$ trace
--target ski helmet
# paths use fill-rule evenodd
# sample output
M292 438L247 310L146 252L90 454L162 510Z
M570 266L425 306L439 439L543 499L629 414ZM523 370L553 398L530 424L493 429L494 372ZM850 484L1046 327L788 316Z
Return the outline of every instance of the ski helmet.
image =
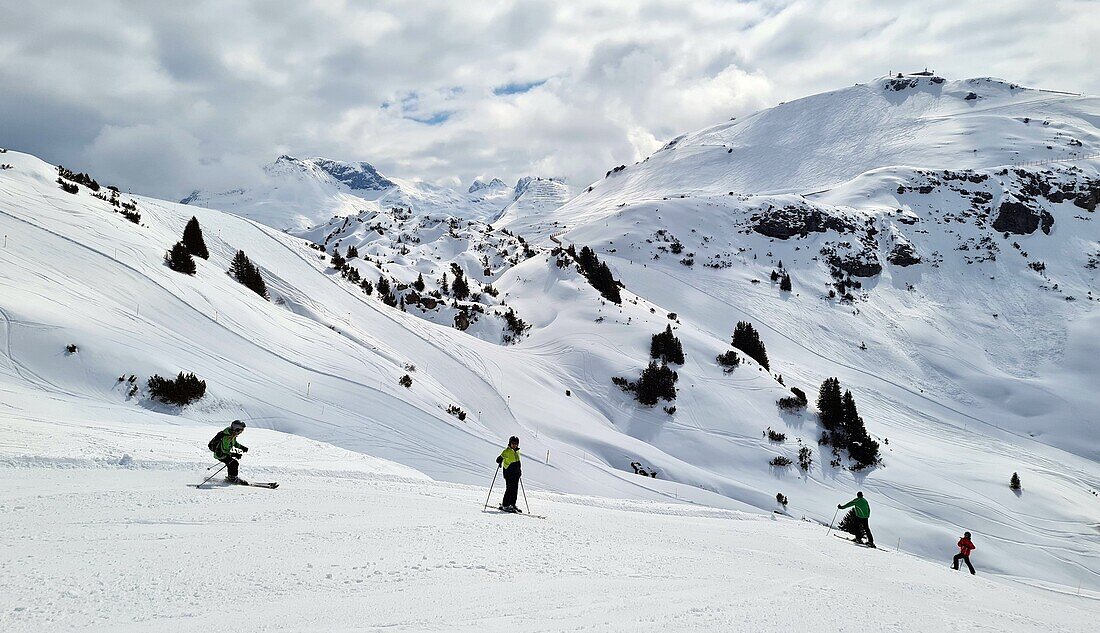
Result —
M234 431L243 431L246 426L244 422L240 420L234 420L230 425L230 429Z
M514 444L518 445L519 443L519 438L516 436L511 436L509 439L509 444Z
M862 499L863 495L862 491L858 491L857 493L857 497Z
M967 531L967 532L964 533L964 535L966 538L970 538L971 537L971 533Z

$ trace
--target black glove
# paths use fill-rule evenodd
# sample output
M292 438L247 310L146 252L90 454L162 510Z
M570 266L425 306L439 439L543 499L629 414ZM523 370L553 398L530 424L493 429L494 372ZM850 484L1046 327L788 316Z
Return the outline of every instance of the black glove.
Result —
M503 460L503 457L502 456L498 456L496 459L496 463L499 465L501 465Z
M249 450L248 447L242 446L243 445L238 445L238 447L241 451L246 452Z
M838 504L837 509L843 509L843 506Z

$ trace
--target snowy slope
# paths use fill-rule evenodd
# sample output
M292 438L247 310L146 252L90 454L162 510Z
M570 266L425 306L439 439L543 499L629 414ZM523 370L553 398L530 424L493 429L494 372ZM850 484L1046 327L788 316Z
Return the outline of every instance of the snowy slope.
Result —
M157 427L185 418L215 425L233 417L410 466L441 481L484 485L501 437L523 435L528 489L650 500L677 500L765 513L778 509L777 491L790 498L789 515L826 523L857 488L871 495L879 541L939 561L964 528L981 536L984 572L1071 587L1097 587L1100 569L1096 411L1096 302L1091 253L1100 254L1089 205L1097 170L1090 160L1009 169L977 165L966 152L949 157L943 130L971 124L984 139L980 155L1052 112L1045 130L1073 125L1085 152L1097 136L1086 125L1096 101L990 84L980 100L955 94L973 82L931 83L930 78L896 92L880 82L844 91L846 102L823 107L814 99L838 100L834 93L786 104L818 113L869 111L923 107L922 114L879 113L895 122L919 119L939 106L950 118L901 144L891 124L877 127L889 151L872 160L836 153L843 129L804 146L807 167L786 177L827 185L810 188L764 186L788 161L779 160L744 186L804 192L728 195L744 170L713 164L738 153L691 151L683 140L641 164L617 171L551 215L547 210L569 194L554 181L527 181L534 205L506 203L480 219L466 207L366 206L356 194L342 217L301 232L314 245L223 212L139 198L143 227L133 226L83 189L74 197L59 190L51 166L12 151L4 156L16 168L0 173L0 227L12 240L0 254L6 352L0 360L9 414L42 420L76 417L87 409ZM813 410L782 414L774 403L791 392L750 358L728 375L713 362L742 318L761 329L775 371L813 397L822 379L835 374L854 392L871 434L882 442L886 467L858 473L830 466ZM671 323L685 348L674 412L641 406L610 381L614 375L634 379L648 361L649 338ZM117 384L119 374L171 374L193 369L211 385L206 399L182 410L165 409ZM621 307L604 301L570 264L535 244L550 236L595 248L627 285ZM354 245L362 252L351 266L369 281L385 275L399 288L423 273L428 288L415 303L408 287L398 290L408 312L386 306L332 270L327 255ZM193 213L202 222L213 256L192 279L167 270L159 259ZM237 248L244 248L268 280L271 303L249 294L223 273ZM454 301L436 280L454 264L466 273L479 300ZM800 442L814 451L810 472L768 466L775 455L796 456ZM531 327L511 345L503 345L501 317L511 309ZM785 295L767 279L782 259L796 292ZM769 135L741 138L741 151L765 156ZM1042 156L1048 138L1037 132L1021 159ZM484 316L464 332L455 327L459 311ZM502 196L500 184L455 195ZM658 472L656 480L633 475L631 461ZM1025 483L1019 496L1005 485L1015 470ZM828 289L848 280L861 282L830 299ZM981 122L966 122L978 104L991 110ZM762 437L769 426L788 435L782 443ZM421 300L433 291L442 295L430 309ZM396 384L405 372L414 380L411 390ZM1024 232L1002 237L1003 221ZM446 410L453 405L468 414L463 422ZM283 186L254 198L272 201Z
M421 214L450 215L465 219L491 222L513 207L544 213L562 204L573 193L564 183L536 178L523 178L512 189L496 178L487 183L477 180L466 190L458 190L417 180L385 177L367 162L345 162L322 158L297 158L284 155L264 168L262 181L217 194L198 189L180 202L186 204L228 211L281 230L296 232L312 229L328 221L367 212L383 212L395 207L409 209ZM538 187L527 194L527 183L532 180L556 184Z
M828 189L879 167L910 166L936 170L985 169L1028 162L1069 159L1100 154L1100 133L1097 128L1100 98L1025 88L1002 80L985 78L954 80L920 76L883 79L797 100L681 136L640 163L610 172L558 212L558 219L570 225L611 214L619 205L683 195L724 195L728 193L807 193Z
M479 631L508 628L530 631L744 631L813 629L916 631L941 630L1088 631L1094 624L1098 595L1088 590L1055 593L985 575L982 540L973 556L979 576L952 571L946 561L927 562L903 553L862 549L827 535L825 527L805 522L680 505L624 501L527 491L531 509L549 516L544 520L481 511L485 489L428 481L391 464L270 431L245 431L253 469L283 481L278 491L219 486L192 489L205 463L198 452L186 454L177 447L201 445L210 429L196 425L134 427L120 423L77 424L13 419L0 412L0 525L10 546L0 549L0 628L6 631L94 631L211 630L231 624L234 631Z

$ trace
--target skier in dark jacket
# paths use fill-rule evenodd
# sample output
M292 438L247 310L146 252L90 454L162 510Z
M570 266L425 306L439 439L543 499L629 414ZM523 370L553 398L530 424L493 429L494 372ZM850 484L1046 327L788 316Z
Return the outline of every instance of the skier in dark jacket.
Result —
M214 453L216 459L226 464L228 471L226 482L234 484L248 484L238 477L239 460L243 452L248 452L248 448L238 443L237 439L246 427L245 423L240 420L234 420L227 428L221 431L209 442L208 446ZM240 452L233 450L238 448Z
M511 436L508 445L496 459L497 464L502 467L506 488L502 502L498 509L507 512L522 512L516 506L517 497L519 490L519 481L521 477L521 469L519 445L519 437Z
M861 533L856 536L856 542L861 543L865 534L869 547L875 547L873 536L869 528L868 520L870 515L870 510L868 502L863 498L863 494L860 490L855 498L846 504L836 506L839 509L854 507L857 530Z
M953 569L958 570L960 560L965 562L971 574L975 575L975 570L969 558L970 553L976 548L972 541L970 532L965 532L963 537L957 542L960 552L953 557Z

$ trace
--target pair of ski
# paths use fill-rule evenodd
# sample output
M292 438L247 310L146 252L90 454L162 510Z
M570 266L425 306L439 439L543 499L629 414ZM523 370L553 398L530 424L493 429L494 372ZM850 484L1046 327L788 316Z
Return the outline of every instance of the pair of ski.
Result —
M495 508L485 507L482 511L486 513L505 514L524 516L531 518L541 519L545 520L547 517L544 515L540 515L522 512L516 512L506 511L499 508Z
M858 541L853 540L853 539L835 532L832 535L853 544L854 545L868 549L876 549L886 551L888 551L876 545L872 545Z
M275 489L279 487L278 482L238 482L240 483L226 484L230 486L234 485L251 487L255 487L271 489ZM194 487L199 488L203 488L205 484L190 484Z

